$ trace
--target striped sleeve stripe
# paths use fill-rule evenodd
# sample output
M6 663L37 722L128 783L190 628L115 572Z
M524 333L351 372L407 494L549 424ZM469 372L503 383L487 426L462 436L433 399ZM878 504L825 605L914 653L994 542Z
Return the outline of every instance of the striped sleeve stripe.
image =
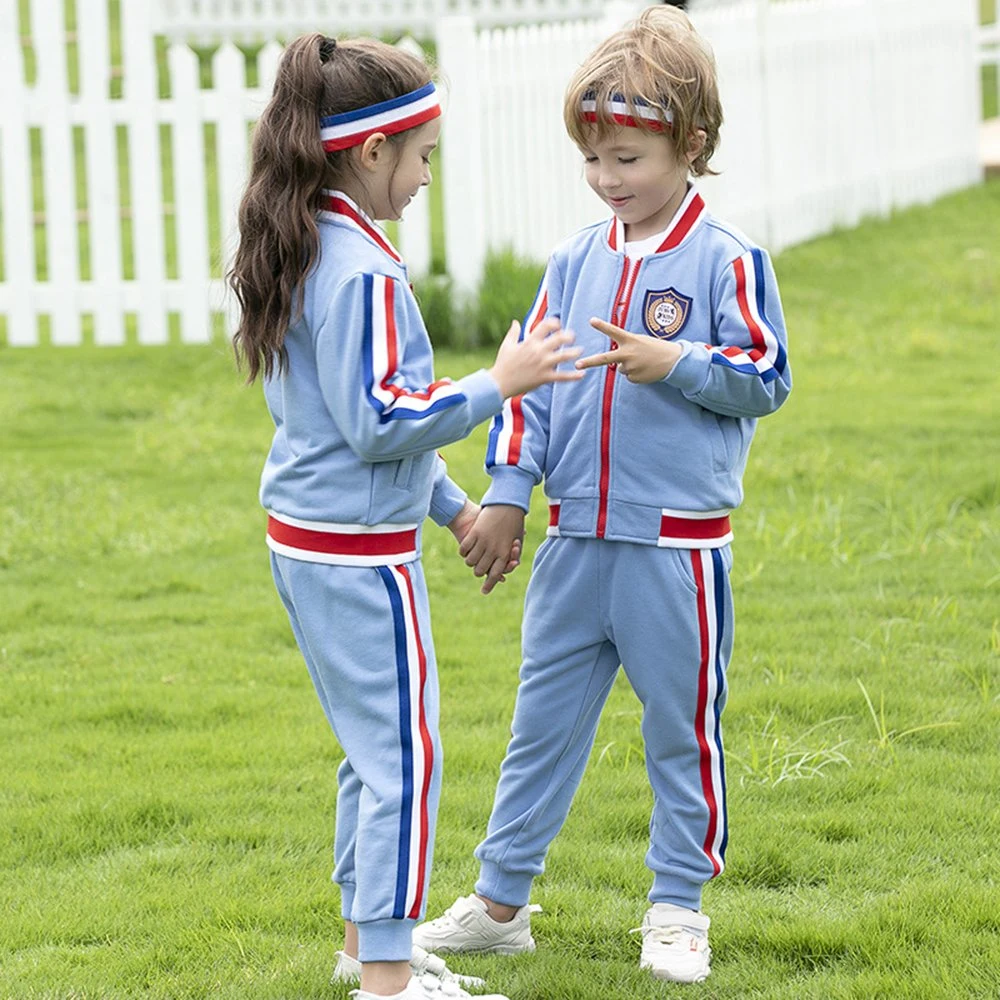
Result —
M434 382L424 390L414 391L397 384L399 363L399 343L395 315L395 281L383 275L366 273L364 280L365 314L364 347L366 374L366 392L371 405L378 411L382 422L394 419L420 419L462 402L467 398L449 379Z
M753 348L747 351L737 347L711 348L711 362L720 364L745 374L757 375L766 383L779 378L779 373L759 351Z
M767 320L765 306L765 271L763 253L755 247L733 262L736 285L737 300L741 314L750 334L753 348L759 351L764 360L780 374L785 370L786 355L775 330Z
M517 465L520 460L524 429L524 420L521 395L506 399L502 411L493 420L489 434L486 461L487 469L500 465ZM521 340L527 331L533 330L545 317L548 306L547 285L547 271L539 287L535 300L522 325Z
M426 717L425 698L427 679L427 661L419 629L412 581L406 566L379 568L391 604L394 626L399 706L402 782L393 919L416 919L421 913L428 871L429 833L429 794L433 768L433 745Z
M701 549L690 552L697 591L697 605L701 651L695 727L699 749L701 781L707 814L707 822L703 850L712 866L713 877L724 869L728 832L725 775L720 720L725 684L721 654L725 617L724 568L719 549Z

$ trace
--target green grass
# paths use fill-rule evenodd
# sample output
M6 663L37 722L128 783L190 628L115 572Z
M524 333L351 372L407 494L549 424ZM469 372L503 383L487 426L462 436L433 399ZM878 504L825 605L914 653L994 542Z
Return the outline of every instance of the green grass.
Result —
M713 925L714 972L707 984L680 989L654 984L637 971L638 941L627 932L640 922L649 876L643 865L650 797L640 756L637 702L623 683L614 690L580 794L537 887L536 956L456 961L518 1000L644 998L833 1000L994 998L1000 994L1000 814L996 807L1000 706L1000 488L995 350L1000 318L1000 184L995 183L788 251L777 260L790 328L796 387L786 408L761 424L747 476L747 502L736 516L734 587L739 622L726 723L731 830L728 872L705 891ZM0 350L0 999L343 999L347 991L327 985L340 930L329 874L338 748L326 728L270 580L255 486L271 432L259 393L240 388L224 344L207 347ZM474 880L472 852L486 821L514 700L524 570L484 600L444 532L428 528L425 557L435 615L447 764L430 909L437 912ZM474 493L482 489L484 429L447 451L453 474ZM486 361L485 355L441 353L438 370L456 376ZM530 520L529 549L540 539L544 514L539 504Z

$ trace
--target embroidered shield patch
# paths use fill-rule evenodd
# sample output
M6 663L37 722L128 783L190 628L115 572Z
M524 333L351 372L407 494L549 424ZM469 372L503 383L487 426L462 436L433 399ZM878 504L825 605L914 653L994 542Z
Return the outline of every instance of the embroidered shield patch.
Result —
M689 317L692 298L682 295L672 287L665 290L651 290L646 292L643 309L643 322L648 333L661 339L671 339L681 331Z

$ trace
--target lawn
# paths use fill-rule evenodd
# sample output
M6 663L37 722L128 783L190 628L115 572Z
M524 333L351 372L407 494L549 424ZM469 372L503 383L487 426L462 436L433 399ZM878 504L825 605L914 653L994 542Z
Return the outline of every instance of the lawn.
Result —
M640 753L637 703L625 684L615 687L579 797L536 888L536 956L456 961L517 1000L622 1000L634 997L944 1000L1000 996L1000 755L1000 422L996 346L1000 320L1000 182L789 250L776 261L789 321L795 389L786 408L761 424L747 473L747 501L736 517L734 585L738 625L726 727L731 834L727 872L705 891L713 924L714 974L703 986L658 986L637 971L637 938L649 877L643 866L650 798ZM330 873L337 747L327 730L270 580L255 487L271 430L258 391L241 388L225 345L0 350L0 984L2 1000L93 998L343 1000L347 990L327 985L340 932ZM472 885L472 851L485 825L514 697L524 569L488 599L480 596L446 533L428 527L425 548L442 685L446 774L430 906L435 913ZM481 491L485 429L446 451L456 479ZM440 353L438 372L457 376L489 360L485 355ZM530 519L529 549L541 538L542 504Z

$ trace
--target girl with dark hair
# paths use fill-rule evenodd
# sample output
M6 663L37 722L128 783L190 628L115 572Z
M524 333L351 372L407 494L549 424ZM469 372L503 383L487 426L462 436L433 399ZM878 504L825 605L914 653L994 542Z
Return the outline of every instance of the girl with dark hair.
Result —
M450 479L435 449L466 436L476 424L499 413L505 401L547 382L577 380L581 373L558 369L579 354L555 319L522 337L513 323L492 367L453 381L434 379L430 341L409 286L405 264L373 219L398 219L411 198L431 180L428 163L440 131L440 109L430 71L420 60L376 40L336 41L314 33L290 43L279 66L273 96L255 130L250 178L239 212L240 243L229 279L243 312L234 347L251 383L260 375L276 430L260 484L273 576L327 718L346 755L339 771L334 880L341 890L346 942L335 975L342 980L360 976L359 1000L389 996L407 1000L469 996L440 960L412 949L411 930L424 913L441 776L437 679L420 549L421 524L428 514L462 541L479 510Z

